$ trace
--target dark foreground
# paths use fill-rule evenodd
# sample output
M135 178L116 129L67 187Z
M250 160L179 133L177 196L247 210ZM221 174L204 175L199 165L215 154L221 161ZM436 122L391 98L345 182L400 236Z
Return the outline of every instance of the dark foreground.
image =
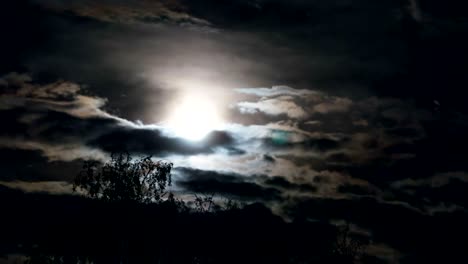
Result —
M0 238L0 256L15 255L23 256L26 261L17 263L385 263L378 259L367 256L364 252L366 241L358 237L347 240L346 245L337 245L344 233L327 222L296 221L287 223L260 204L253 204L243 207L206 212L181 210L180 204L167 202L157 205L147 205L108 203L72 196L57 197L38 194L27 194L6 189L1 189L3 228ZM438 264L442 258L448 257L444 252L444 248L440 246L440 251L428 251L428 256L439 256L428 260ZM428 263L425 256L417 256L404 263ZM463 257L463 244L458 244L457 252ZM452 241L446 241L447 245L457 244ZM450 256L461 261L465 261L457 256Z

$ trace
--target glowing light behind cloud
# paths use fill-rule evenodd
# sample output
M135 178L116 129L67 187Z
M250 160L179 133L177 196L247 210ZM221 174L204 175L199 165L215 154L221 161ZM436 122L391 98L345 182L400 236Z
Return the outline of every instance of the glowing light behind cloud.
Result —
M176 136L184 138L193 141L200 140L212 131L223 129L223 121L221 113L221 109L214 101L215 98L211 98L200 94L194 94L186 93L172 105L171 110L165 123L168 129Z

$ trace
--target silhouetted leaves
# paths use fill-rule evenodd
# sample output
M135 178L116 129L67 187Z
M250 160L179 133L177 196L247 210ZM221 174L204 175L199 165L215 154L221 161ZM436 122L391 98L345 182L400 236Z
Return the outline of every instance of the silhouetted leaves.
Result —
M74 184L74 190L81 189L88 197L110 201L141 202L145 203L152 202L160 202L165 193L166 187L171 185L171 171L173 164L169 162L159 161L154 161L149 157L145 157L138 160L133 160L129 154L124 154L120 153L111 155L111 160L103 165L96 161L86 161L81 172L76 178Z
M333 257L337 263L343 263L343 264L347 263L351 264L355 262L363 253L366 245L367 245L367 241L364 239L351 233L349 224L348 222L345 226L340 229L337 235L335 243L333 244L332 253Z
M134 159L128 154L114 154L109 162L104 164L94 161L86 161L81 172L76 178L74 185L75 190L83 192L89 199L74 197L66 203L54 205L52 210L38 222L39 226L46 228L47 239L36 227L31 226L24 233L25 238L33 237L33 242L23 249L30 254L27 264L48 263L226 263L273 263L353 263L363 253L365 242L350 233L349 226L339 232L335 239L335 228L328 223L312 222L305 222L286 223L263 204L257 203L242 205L236 201L215 199L215 194L196 194L192 204L179 199L172 193L166 193L167 187L171 185L171 175L172 163L153 160L149 157ZM65 225L72 226L73 236L68 235L62 231ZM62 218L59 225L55 222L58 217Z

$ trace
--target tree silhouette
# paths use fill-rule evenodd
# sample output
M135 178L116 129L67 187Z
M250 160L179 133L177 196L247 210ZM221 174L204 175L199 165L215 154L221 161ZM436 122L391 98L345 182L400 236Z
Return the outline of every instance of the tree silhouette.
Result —
M337 235L335 242L333 246L332 253L334 257L335 262L340 263L348 263L350 264L355 263L358 258L363 254L364 250L368 243L363 237L353 236L350 231L350 227L348 222L346 225L340 229Z
M97 161L86 161L83 166L82 170L76 178L73 187L74 192L78 189L83 192L88 196L92 198L108 201L135 202L145 203L156 202L161 202L163 197L166 193L166 187L171 185L171 171L173 164L169 162L161 161L153 161L150 156L135 160L127 153L111 154L111 160L104 164Z
M195 201L194 199L195 207L196 211L200 213L210 213L214 211L217 206L214 201L213 199L215 194L200 196L196 194L195 195Z

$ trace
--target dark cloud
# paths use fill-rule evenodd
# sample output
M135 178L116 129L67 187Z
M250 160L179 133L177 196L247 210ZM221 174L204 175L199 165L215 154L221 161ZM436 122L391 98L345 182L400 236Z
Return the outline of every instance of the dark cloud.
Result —
M246 154L246 151L243 150L235 147L230 147L228 146L223 149L226 150L228 155L241 155Z
M423 197L425 203L436 207L439 205L458 207L462 208L466 208L467 206L466 202L463 196L463 190L467 187L468 179L468 175L464 172L447 172L437 174L430 177L415 179L410 178L394 182L391 186L396 190L398 190L400 195L406 196L406 200L410 201L418 199L418 197Z
M80 94L81 87L73 83L61 81L45 84L38 84L31 82L30 76L13 73L0 79L0 85L6 89L0 98L3 104L0 112L0 116L5 116L4 124L7 129L1 131L1 145L13 149L40 150L48 159L71 161L78 159L96 158L102 159L98 152L119 152L124 151L146 155L186 154L207 153L212 152L215 147L229 146L233 141L232 137L224 131L213 131L202 141L198 143L191 143L182 139L165 135L159 127L134 123L110 114L101 109L105 103L104 99Z
M466 240L465 234L468 231L462 223L462 219L466 219L467 215L462 213L457 216L461 217L455 222L450 214L445 213L439 214L434 217L424 215L412 209L403 207L397 204L379 202L372 198L364 198L348 200L324 199L319 199L314 198L306 200L302 200L290 208L290 213L297 217L305 217L313 219L344 219L359 226L364 227L371 231L374 243L382 241L400 251L410 259L419 255L419 257L429 255L437 259L441 259L446 258L447 254L452 255L460 256L459 238L462 241ZM440 241L444 241L448 244L441 244ZM434 249L430 253L428 249Z
M289 148L299 147L304 149L311 150L326 151L336 149L340 146L340 142L335 140L323 138L315 139L310 139L300 142L289 142L288 137L288 132L284 132L278 131L272 138L268 138L264 139L264 143L266 147L278 148L291 149Z
M317 191L317 187L313 185L309 184L304 184L292 183L283 177L277 176L273 177L271 177L266 179L264 182L265 184L285 189L289 189L291 190L305 192L312 193Z
M40 151L36 151L13 149L0 149L0 165L2 168L2 174L0 178L0 181L23 181L27 182L42 181L72 181L82 166L82 161L78 160L71 162L54 161L50 162L44 157Z
M275 161L274 157L271 156L267 154L264 154L263 156L264 160L268 161L269 162L275 162Z
M468 203L466 202L465 193L466 189L468 186L467 182L456 179L452 179L449 183L443 186L437 188L433 188L428 186L422 186L411 189L412 194L416 197L423 197L431 203L435 207L441 204L445 205L448 207L453 206L456 208L468 208Z
M347 193L359 195L375 195L376 193L376 192L366 186L364 186L345 184L347 185L340 185L337 190L339 192L343 193Z
M228 134L221 132L214 132L208 136L206 140L200 143L192 143L180 138L171 138L163 135L162 132L156 129L122 128L117 128L107 133L105 133L101 136L88 142L89 145L102 149L108 152L122 152L127 151L133 153L152 155L183 154L188 155L188 154L207 153L213 152L213 147L222 146L231 143L232 140Z
M186 7L180 2L176 0L160 1L149 1L145 0L137 1L108 1L104 0L96 1L90 1L86 0L82 1L65 1L48 0L44 1L32 1L51 11L70 14L77 16L95 19L106 22L115 23L133 24L137 23L146 24L171 23L179 25L189 25L193 24L197 25L206 26L210 24L208 22L194 17L186 12Z
M194 1L184 1L191 9L193 13L205 18L220 26L227 27L244 27L249 25L253 25L258 27L285 26L303 25L305 23L314 21L313 14L311 8L303 8L307 6L298 2L288 3L281 1L244 1L246 0L230 1L196 0Z
M26 193L41 193L49 195L68 195L73 194L73 186L71 183L62 181L36 181L32 182L16 181L7 181L9 182L0 181L0 186L5 187L16 190Z
M348 164L352 162L352 158L350 156L345 153L332 153L327 157L326 161L332 163L343 163Z
M206 171L187 168L177 168L176 171L185 177L175 183L182 187L187 191L191 192L200 193L217 194L229 197L233 196L240 199L259 200L263 200L267 201L272 200L280 200L280 193L277 189L265 187L262 186L245 176L227 173L221 173L213 171Z

